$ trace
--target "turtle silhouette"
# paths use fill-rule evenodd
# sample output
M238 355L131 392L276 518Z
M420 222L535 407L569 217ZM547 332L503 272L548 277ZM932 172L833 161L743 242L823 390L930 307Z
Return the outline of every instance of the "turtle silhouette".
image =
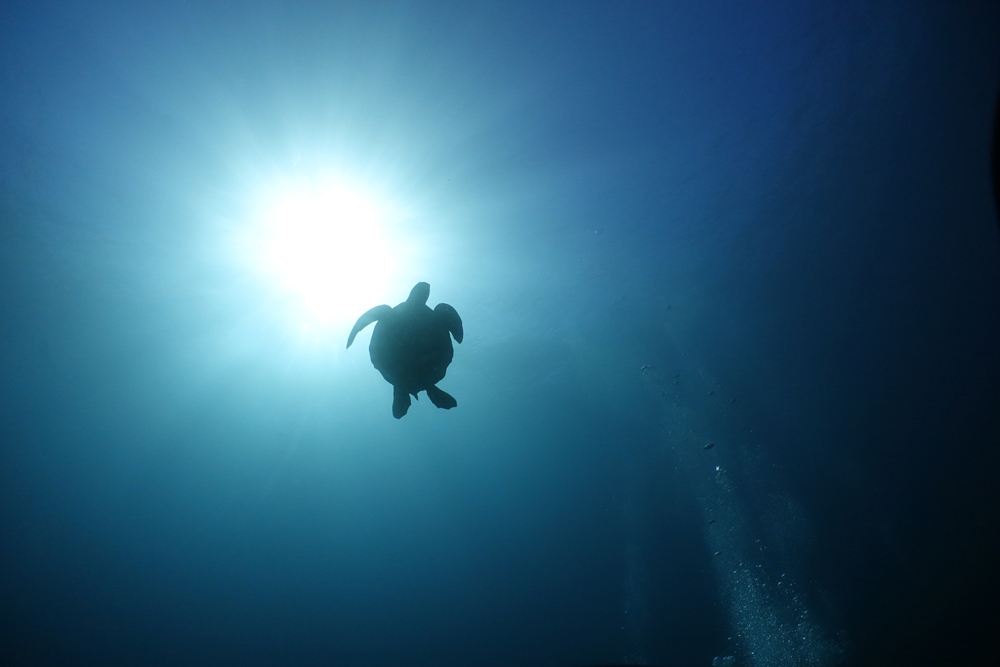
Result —
M435 385L444 378L454 353L451 336L460 344L463 339L463 325L457 311L448 304L440 303L432 310L426 304L431 286L425 282L419 282L412 289L406 301L395 306L381 305L370 309L359 318L350 333L347 343L348 349L360 331L373 322L377 322L369 347L371 363L394 388L392 412L396 419L402 418L411 406L410 395L417 399L418 392L424 391L437 408L450 409L457 406L456 399Z

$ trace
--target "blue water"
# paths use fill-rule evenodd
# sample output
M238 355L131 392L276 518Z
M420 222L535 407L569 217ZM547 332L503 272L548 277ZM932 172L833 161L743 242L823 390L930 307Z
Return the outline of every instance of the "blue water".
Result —
M6 2L0 10L0 663L7 665L675 665L739 667L990 663L1000 614L1000 237L990 184L989 150L1000 69L1000 7L993 3L778 1L749 5L711 0L695 3L138 3ZM346 350L349 328L367 307L401 302L418 280L462 315L466 335L441 386L459 406L439 411L422 395L402 420L391 418L392 390L368 361L369 328ZM300 257L275 269L267 210L292 192L318 197L333 187L365 196L378 220L337 229L335 258L303 279ZM382 243L349 236L363 226Z

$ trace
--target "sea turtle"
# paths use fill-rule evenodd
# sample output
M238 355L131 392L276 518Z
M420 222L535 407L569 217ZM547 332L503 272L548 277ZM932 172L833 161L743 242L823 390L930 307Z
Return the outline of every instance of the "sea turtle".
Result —
M435 385L445 377L447 367L453 359L452 335L459 344L463 339L463 327L461 319L453 306L440 302L432 311L426 304L431 286L425 282L419 282L412 289L406 301L394 307L383 305L372 308L359 318L350 333L347 343L348 349L360 331L373 322L378 322L372 335L369 348L372 364L394 388L392 412L397 420L406 414L411 404L410 395L416 398L419 391L424 391L437 408L450 409L457 406L457 400Z

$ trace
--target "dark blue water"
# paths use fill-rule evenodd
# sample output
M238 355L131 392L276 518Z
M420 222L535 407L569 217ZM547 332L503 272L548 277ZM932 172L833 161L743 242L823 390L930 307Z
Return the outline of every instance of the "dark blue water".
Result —
M990 141L1000 68L1000 8L994 3L822 2L724 3L5 3L0 10L0 660L4 665L649 665L718 666L990 664L1000 615L1000 241L990 179ZM437 410L423 394L402 420L391 418L392 389L368 362L369 327L347 351L349 328L369 306L401 303L418 280L462 315L466 335L441 386L459 401L456 410Z

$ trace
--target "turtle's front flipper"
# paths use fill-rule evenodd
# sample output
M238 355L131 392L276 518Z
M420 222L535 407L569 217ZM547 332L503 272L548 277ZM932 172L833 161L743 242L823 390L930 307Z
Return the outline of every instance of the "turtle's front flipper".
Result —
M394 385L392 413L395 419L399 419L406 415L411 404L410 398L408 393L398 385Z
M392 308L387 305L381 305L373 308L362 315L357 321L350 333L347 343L347 349L351 346L357 334L368 325L385 317L392 312Z
M455 309L451 305L444 303L439 303L434 310L435 312L458 343L462 343L464 337L462 320Z
M426 389L427 395L435 406L442 409L450 409L458 406L456 399L436 386L437 385L432 385Z

